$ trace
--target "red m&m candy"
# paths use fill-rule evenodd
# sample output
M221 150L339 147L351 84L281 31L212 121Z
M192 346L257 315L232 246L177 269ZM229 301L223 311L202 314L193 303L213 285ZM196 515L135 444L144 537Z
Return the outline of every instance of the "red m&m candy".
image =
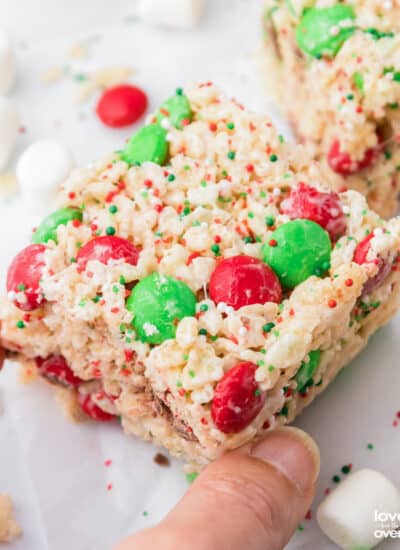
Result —
M40 375L47 379L52 383L59 384L68 387L76 387L83 381L75 375L67 363L64 357L60 355L53 355L44 359L40 358L36 358L36 364Z
M77 255L78 270L83 271L86 267L87 263L92 260L96 260L106 265L112 261L119 261L123 260L126 263L133 265L137 264L139 253L138 249L131 243L127 240L123 238L115 236L101 236L93 239L81 247Z
M361 241L358 244L355 250L353 260L356 264L362 265L366 263L375 263L379 266L378 271L375 276L366 281L363 290L363 294L367 294L380 286L392 270L392 262L379 256L374 260L369 260L367 259L371 246L371 241L375 234L371 233Z
M140 88L127 84L123 84L112 87L104 91L97 104L96 111L100 119L105 125L118 128L130 125L137 121L142 116L146 110L148 102L147 96Z
M341 151L339 140L335 140L332 144L327 156L328 164L333 171L344 176L355 174L366 168L370 167L376 160L380 151L380 147L379 146L367 149L363 157L359 160L353 160L348 152Z
M332 191L328 192L322 192L311 186L301 182L298 186L293 189L290 194L281 204L281 212L289 216L290 219L307 219L316 222L329 233L332 241L335 241L343 235L346 231L346 221L338 194Z
M255 304L263 304L267 302L271 302L280 303L282 295L282 289L278 278L274 272L270 267L260 260L249 256L239 255L222 260L211 275L209 286L209 291L211 299L216 303L223 302L234 309L238 309L244 306Z
M31 311L37 309L44 301L44 297L40 287L40 282L45 263L44 258L44 254L46 247L42 244L32 244L22 250L13 260L8 270L6 287L11 299L18 308L25 311Z
M255 373L258 367L254 364L250 362L241 362L226 372L224 376L219 382L216 387L211 409L211 413L214 423L218 429L225 433L238 433L249 425L259 413L263 407L266 397L265 393L260 391L257 383L255 379Z
M96 421L105 422L110 421L116 418L116 416L105 411L98 406L93 399L93 397L89 394L78 393L78 402L84 412L91 418Z

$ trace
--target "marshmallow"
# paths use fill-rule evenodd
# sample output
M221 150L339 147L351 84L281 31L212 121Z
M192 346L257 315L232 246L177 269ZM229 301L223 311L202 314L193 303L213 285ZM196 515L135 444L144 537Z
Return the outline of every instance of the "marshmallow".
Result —
M400 541L400 534L396 530L400 523L400 491L382 473L369 469L364 469L350 475L322 502L317 511L317 520L322 531L343 550L353 550L357 548L371 549L387 538L395 538Z
M10 40L5 32L0 28L0 94L4 94L8 92L13 86L15 82L16 72L15 58L13 49Z
M14 149L18 134L20 122L18 113L12 101L6 98L0 96L0 170L4 169Z
M58 142L51 140L40 140L30 145L22 154L17 163L16 172L19 186L23 201L31 209L38 211L48 210L55 201L59 185L66 179L74 165L70 150L64 145Z
M181 29L190 29L194 27L202 15L204 8L204 0L140 0L139 5L139 16L147 23L153 25L157 25Z

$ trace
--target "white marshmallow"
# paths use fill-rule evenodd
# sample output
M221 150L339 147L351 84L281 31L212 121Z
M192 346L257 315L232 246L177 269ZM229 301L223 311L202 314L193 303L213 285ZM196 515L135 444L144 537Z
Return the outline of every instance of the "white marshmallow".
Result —
M14 149L18 134L20 122L19 115L12 101L7 98L0 96L0 170L5 168Z
M147 24L156 25L181 29L191 29L196 25L202 14L204 9L204 0L140 0L139 5L139 15Z
M394 536L399 540L395 530L400 524L400 491L382 473L369 469L364 469L350 475L322 502L317 511L317 520L322 531L343 550L353 550L357 548L372 548L390 536ZM395 533L390 535L390 531Z
M0 28L0 94L4 94L8 92L13 86L15 82L16 72L16 68L14 51L10 40L6 33Z
M66 179L74 165L70 150L64 145L56 141L50 140L40 140L30 145L22 154L18 160L16 170L17 178L23 201L31 210L40 212L44 210L48 210L54 204L59 185Z

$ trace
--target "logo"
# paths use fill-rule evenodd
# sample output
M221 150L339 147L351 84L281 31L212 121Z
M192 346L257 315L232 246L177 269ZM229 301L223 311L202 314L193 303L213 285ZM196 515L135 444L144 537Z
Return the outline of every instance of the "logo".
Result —
M387 539L400 539L400 532L399 528L400 524L400 512L396 513L388 512L383 512L376 510L374 512L374 521L377 527L374 532L374 537L380 540Z

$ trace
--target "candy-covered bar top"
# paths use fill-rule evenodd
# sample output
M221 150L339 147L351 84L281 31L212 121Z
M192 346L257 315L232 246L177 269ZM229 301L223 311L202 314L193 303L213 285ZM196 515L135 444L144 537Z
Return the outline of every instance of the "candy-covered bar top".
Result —
M34 231L31 244L18 254L9 268L7 284L8 297L1 305L1 340L4 347L36 362L38 373L52 383L69 388L72 401L94 420L107 421L119 417L126 431L161 443L175 454L202 463L272 427L292 420L365 344L370 334L394 313L398 304L398 256L400 248L400 220L384 222L368 208L364 197L353 191L337 193L324 186L325 172L310 161L304 148L290 146L276 133L268 119L248 112L236 101L227 99L209 82L174 93L121 150L102 163L74 172L60 189L60 209L48 216Z
M265 36L262 59L268 87L287 115L298 138L308 146L315 157L320 160L333 177L331 183L337 189L353 188L366 195L370 205L385 218L395 212L399 190L400 150L399 146L400 120L400 5L395 1L387 2L379 0L356 0L340 2L333 0L308 1L304 0L267 0L263 18Z

